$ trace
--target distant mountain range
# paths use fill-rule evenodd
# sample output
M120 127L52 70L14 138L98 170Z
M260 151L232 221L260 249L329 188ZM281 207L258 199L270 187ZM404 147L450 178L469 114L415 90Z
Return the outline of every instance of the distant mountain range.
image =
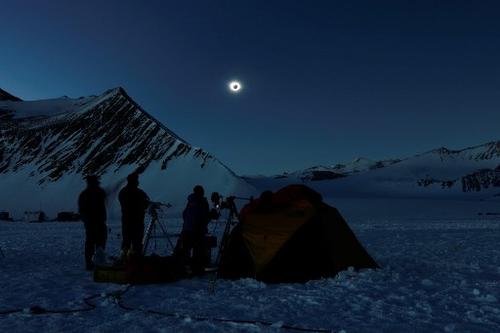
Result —
M375 161L362 158L357 159L350 163L327 166L317 166L303 170L277 175L273 177L246 177L247 180L259 188L275 189L290 183L303 183L315 188L327 195L372 195L379 196L383 195L392 196L434 196L489 197L500 193L500 140L459 150L451 150L443 147L421 154L402 159Z
M387 160L375 161L364 158L358 158L351 162L343 164L337 164L333 166L315 166L304 170L300 170L290 173L285 172L284 174L273 176L276 178L295 178L300 179L303 181L315 181L336 179L339 178L370 170L382 168L401 161L397 159L393 160Z
M185 198L196 184L204 185L207 192L218 191L224 194L247 195L256 191L253 187L235 174L215 157L202 149L194 147L159 122L132 100L122 88L114 88L99 95L73 99L67 97L34 101L24 101L0 89L0 189L0 210L6 210L19 217L24 211L43 210L50 215L63 211L75 211L78 193L85 187L84 176L93 174L101 176L103 185L109 194L108 205L112 214L118 214L116 195L119 189L125 184L126 176L134 171L141 174L141 186L150 196L152 200L172 202L179 210L185 205Z

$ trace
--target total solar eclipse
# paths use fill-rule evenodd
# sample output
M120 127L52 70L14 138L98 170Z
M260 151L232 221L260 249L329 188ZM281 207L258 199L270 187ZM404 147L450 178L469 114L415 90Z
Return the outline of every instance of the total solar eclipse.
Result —
M238 81L232 81L228 83L229 90L233 93L237 93L240 92L242 88L242 84Z

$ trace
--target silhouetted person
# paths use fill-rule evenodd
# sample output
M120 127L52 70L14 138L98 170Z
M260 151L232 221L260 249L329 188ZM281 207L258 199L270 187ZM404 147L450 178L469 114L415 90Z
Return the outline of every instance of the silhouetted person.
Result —
M122 217L122 254L127 254L131 252L137 255L142 255L143 245L142 243L144 235L144 223L145 213L149 203L149 198L144 191L138 188L139 183L138 174L134 173L127 177L128 184L119 192L119 200L121 205Z
M209 205L207 200L204 196L204 190L202 186L198 185L193 188L193 193L189 195L187 205L183 212L183 219L184 221L182 231L175 250L175 254L190 263L193 273L198 274L203 272L205 264L204 245L204 239L210 219Z
M98 248L105 249L107 237L106 214L106 207L105 205L106 195L104 191L99 185L99 180L97 176L86 176L87 188L81 192L78 201L79 213L84 224L86 233L85 248L85 261L87 270L92 270L94 266L92 259L94 254Z

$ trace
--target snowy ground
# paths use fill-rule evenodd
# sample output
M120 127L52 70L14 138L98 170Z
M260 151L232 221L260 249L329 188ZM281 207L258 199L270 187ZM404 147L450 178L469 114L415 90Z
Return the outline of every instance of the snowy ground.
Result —
M250 279L235 281L218 281L215 293L209 292L209 277L186 280L171 284L133 287L123 296L123 303L131 307L155 310L180 315L176 318L123 310L105 293L121 289L119 285L93 283L91 274L83 270L83 229L81 223L56 223L36 224L0 222L0 245L6 257L0 259L0 311L37 305L49 310L85 308L82 298L98 293L104 295L91 300L97 307L92 311L67 314L52 314L36 315L25 312L0 316L0 332L276 332L285 331L279 326L286 325L350 332L500 332L500 216L483 214L500 212L500 204L491 202L474 202L407 200L341 199L333 201L367 249L383 268L377 271L345 272L334 278L299 284L266 285ZM245 320L258 320L275 323L274 327L255 324L224 323L216 321L196 321L194 317L223 318ZM116 253L119 245L118 224L114 221L109 241L109 250ZM179 222L170 220L169 227Z

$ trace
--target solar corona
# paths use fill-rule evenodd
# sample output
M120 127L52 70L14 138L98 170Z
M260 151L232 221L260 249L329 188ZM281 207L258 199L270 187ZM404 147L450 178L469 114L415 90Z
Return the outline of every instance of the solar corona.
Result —
M232 81L228 83L228 85L230 92L234 93L238 93L240 92L242 88L242 84L238 81Z

